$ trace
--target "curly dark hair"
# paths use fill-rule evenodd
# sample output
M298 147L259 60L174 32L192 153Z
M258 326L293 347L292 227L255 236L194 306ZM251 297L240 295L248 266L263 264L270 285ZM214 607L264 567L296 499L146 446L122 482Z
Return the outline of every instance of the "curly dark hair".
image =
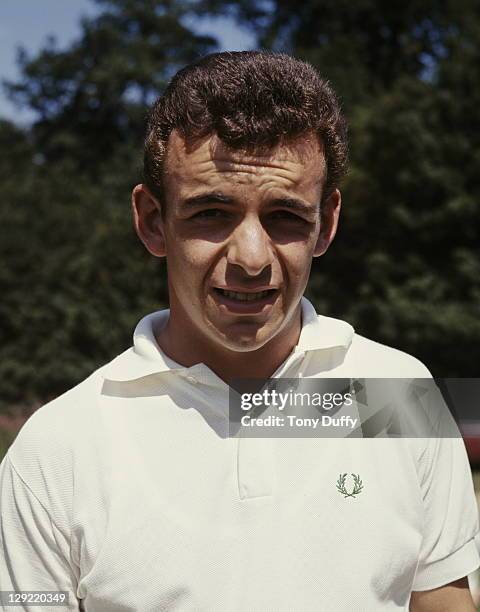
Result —
M154 104L149 114L144 156L144 183L161 202L163 198L163 167L169 135L175 128L184 138L193 140L215 133L229 147L247 149L268 148L310 132L316 133L325 147L326 175L322 199L328 197L337 186L346 169L347 159L347 127L335 94L329 85L310 64L283 54L255 51L212 53L180 70L173 78L163 94Z

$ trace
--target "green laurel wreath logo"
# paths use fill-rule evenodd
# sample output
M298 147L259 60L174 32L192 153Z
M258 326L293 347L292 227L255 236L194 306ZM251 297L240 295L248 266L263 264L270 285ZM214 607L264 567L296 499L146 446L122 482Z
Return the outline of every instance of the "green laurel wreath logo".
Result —
M363 488L363 484L361 479L359 475L351 473L352 478L353 476L354 486L352 492L348 492L345 486L345 482L347 477L347 473L343 473L345 474L340 474L336 484L338 490L345 498L350 497L355 498L358 494L362 492Z

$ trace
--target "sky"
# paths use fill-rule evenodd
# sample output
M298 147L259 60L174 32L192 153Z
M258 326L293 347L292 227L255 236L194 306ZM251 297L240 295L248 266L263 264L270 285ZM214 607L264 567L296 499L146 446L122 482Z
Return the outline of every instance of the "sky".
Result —
M54 35L60 48L66 46L80 34L80 17L85 16L94 16L98 10L93 0L0 0L0 80L15 80L20 76L16 63L16 49L20 44L30 52L38 51L44 44L48 35ZM222 50L238 50L251 49L254 45L252 37L244 30L239 28L229 20L223 19L205 19L195 22L194 28L199 32L213 34L219 41ZM32 119L31 113L17 108L7 99L2 88L0 88L0 117L24 123Z

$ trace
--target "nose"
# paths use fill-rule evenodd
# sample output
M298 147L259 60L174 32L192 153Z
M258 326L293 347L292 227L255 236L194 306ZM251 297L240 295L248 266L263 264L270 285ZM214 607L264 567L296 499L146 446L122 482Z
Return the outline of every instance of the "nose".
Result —
M227 263L241 266L248 275L255 276L261 273L265 268L273 263L274 257L270 238L257 217L247 215L235 229L233 233L230 237L227 253Z

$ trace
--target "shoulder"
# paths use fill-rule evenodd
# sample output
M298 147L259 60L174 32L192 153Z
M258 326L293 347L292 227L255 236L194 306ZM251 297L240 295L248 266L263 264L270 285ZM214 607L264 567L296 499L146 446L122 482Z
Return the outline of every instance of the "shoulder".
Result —
M9 461L22 481L27 485L42 503L51 505L57 502L61 505L61 499L55 499L73 488L73 468L79 453L88 445L96 426L97 402L103 380L102 373L103 366L77 385L38 409L25 423L7 452Z
M401 350L364 337L355 331L351 324L346 321L317 313L313 305L304 298L302 304L303 326L298 345L302 349L311 353L308 367L313 376L329 374L334 377L389 378L428 378L432 377L427 367L417 358Z
M375 378L387 377L396 378L431 378L432 376L427 366L415 357L403 351L365 337L359 334L346 322L328 317L322 317L324 326L327 319L337 329L343 324L342 330L348 337L348 343L344 343L344 358L341 369L346 368L355 376Z
M97 397L103 380L100 368L78 384L39 408L26 422L20 431L11 449L13 455L18 455L20 450L26 450L25 445L28 445L30 452L32 447L48 440L49 447L55 446L63 440L74 437L73 431L84 420L94 412Z
M369 367L372 367L379 372L372 372L371 376L386 376L412 378L431 378L431 373L425 364L415 357L405 352L390 346L385 345L355 333L352 341L351 350L354 356L367 361Z

